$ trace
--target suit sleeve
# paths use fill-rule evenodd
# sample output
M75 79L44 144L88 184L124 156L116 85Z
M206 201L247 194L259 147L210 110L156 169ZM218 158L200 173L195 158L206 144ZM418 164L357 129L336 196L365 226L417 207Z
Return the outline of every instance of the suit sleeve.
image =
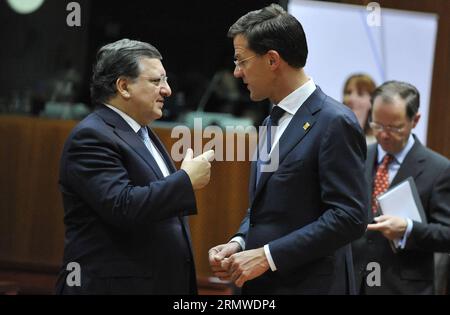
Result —
M333 119L324 130L320 140L320 146L318 159L321 196L325 209L320 217L311 223L283 237L269 243L271 253L278 271L283 274L288 275L300 266L311 262L334 252L338 249L363 235L367 225L367 185L364 174L364 163L366 155L366 145L361 130L354 119L343 114Z
M235 235L234 234L232 238L239 236L245 239L249 229L249 225L250 209L247 209L246 215L245 216L241 222L240 226L237 233Z
M434 252L450 252L450 167L447 163L447 165L436 179L432 189L429 204L429 223L413 222L413 228L410 236L406 244L406 250L418 250Z
M63 157L61 172L61 189L65 192L66 198L74 198L78 196L92 208L106 222L113 226L127 230L137 226L148 225L156 221L162 220L181 215L196 214L196 204L194 192L188 175L182 170L178 171L163 179L150 182L145 186L137 186L132 183L123 162L119 147L112 143L106 135L90 128L84 128L76 132L69 141Z

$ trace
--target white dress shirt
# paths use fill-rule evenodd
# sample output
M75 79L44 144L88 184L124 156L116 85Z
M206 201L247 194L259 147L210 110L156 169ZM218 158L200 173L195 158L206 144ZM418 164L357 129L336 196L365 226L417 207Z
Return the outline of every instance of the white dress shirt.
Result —
M164 177L166 177L170 175L169 169L168 168L160 152L154 144L150 137L150 145L146 146L150 152L150 153L155 160ZM136 133L143 127L132 118L128 115L114 106L108 104L104 104L108 107L114 111L118 114L128 123L135 133Z

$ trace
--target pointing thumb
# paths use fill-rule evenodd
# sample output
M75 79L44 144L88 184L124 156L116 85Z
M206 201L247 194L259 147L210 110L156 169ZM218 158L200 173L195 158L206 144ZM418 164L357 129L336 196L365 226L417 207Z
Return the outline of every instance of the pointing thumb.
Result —
M193 150L190 148L188 148L185 156L184 160L189 161L193 159Z
M213 160L214 156L214 150L210 150L206 152L205 152L202 154L205 159L210 162L211 161Z

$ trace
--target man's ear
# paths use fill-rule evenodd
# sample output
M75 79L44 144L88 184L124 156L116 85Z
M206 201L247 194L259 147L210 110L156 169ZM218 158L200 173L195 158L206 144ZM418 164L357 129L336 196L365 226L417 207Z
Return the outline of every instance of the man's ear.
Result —
M281 59L281 58L278 52L274 50L270 50L266 53L268 60L269 66L274 69L278 67L280 63Z
M116 81L116 88L119 95L126 99L129 99L131 96L128 85L129 81L127 78L120 76Z
M415 128L419 121L421 117L421 114L420 113L416 113L416 114L413 119L413 128Z

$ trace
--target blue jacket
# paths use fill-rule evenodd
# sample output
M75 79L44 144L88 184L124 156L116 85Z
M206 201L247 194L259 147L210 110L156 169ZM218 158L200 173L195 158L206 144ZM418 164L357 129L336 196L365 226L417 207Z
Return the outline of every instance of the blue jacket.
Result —
M189 229L186 216L197 213L194 191L188 176L183 170L177 171L165 149L154 133L150 130L150 136L162 155L171 173L168 177L164 178L154 159L138 136L119 115L103 105L76 126L66 141L61 160L59 182L64 204L65 241L63 266L57 284L57 293L70 294L183 294L196 293L195 274ZM77 261L81 268L81 286L68 286L66 282L67 275L66 264Z
M353 113L346 107L327 96L318 87L297 111L279 141L279 167L273 172L263 172L256 186L256 161L252 165L250 181L250 205L247 215L242 222L237 235L243 236L246 241L246 249L259 248L268 243L272 257L277 268L275 272L269 270L259 277L245 284L242 291L245 294L343 294L354 293L353 269L350 242L362 236L367 226L367 185L364 175L364 163L366 155L366 143L361 129Z

